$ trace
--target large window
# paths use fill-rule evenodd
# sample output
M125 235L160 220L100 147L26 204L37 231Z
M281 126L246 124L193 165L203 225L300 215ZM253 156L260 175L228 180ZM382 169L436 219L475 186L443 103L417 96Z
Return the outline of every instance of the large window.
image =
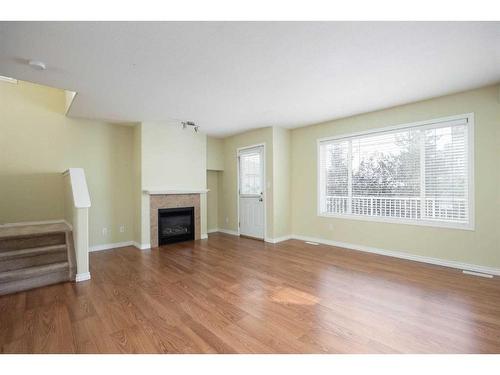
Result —
M473 114L415 124L404 125L351 135L319 140L319 215L428 225L454 227L468 229L473 229Z

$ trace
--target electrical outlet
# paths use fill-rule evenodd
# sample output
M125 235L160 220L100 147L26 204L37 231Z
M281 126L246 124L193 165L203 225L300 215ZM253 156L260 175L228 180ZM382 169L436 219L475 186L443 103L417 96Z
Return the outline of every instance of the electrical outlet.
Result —
M331 222L328 226L329 230L333 230L333 225Z
M225 223L228 224L229 223L229 219L227 216L225 219Z
M108 229L106 228L102 228L102 234L103 236L107 236L108 234Z
M125 231L125 225L121 225L119 228L120 233L124 233Z

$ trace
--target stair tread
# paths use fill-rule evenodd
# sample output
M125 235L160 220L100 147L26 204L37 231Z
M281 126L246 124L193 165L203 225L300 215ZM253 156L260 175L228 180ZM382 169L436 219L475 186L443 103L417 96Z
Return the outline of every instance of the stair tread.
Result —
M68 232L72 229L64 222L59 223L55 223L16 225L7 224L5 225L0 225L0 240L2 239L16 237L28 237L55 233Z
M19 258L17 257L33 256L56 252L66 250L66 244L60 244L62 245L57 245L38 247L24 249L16 250L12 250L0 252L0 261L10 259Z
M47 265L35 266L26 268L2 272L0 272L0 282L9 281L16 279L24 278L28 278L53 272L56 272L68 269L69 271L69 262L64 262L53 263Z
M2 295L24 291L55 284L62 282L70 281L69 274L64 270L59 271L46 274L38 275L24 279L16 279L6 282L0 284L0 295Z

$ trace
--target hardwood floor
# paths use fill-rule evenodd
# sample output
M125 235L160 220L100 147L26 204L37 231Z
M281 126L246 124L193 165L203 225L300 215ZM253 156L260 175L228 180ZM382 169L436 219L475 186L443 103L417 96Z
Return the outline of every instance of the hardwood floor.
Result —
M65 283L0 297L0 350L5 353L454 353L500 353L500 278L488 279L464 275L457 270L325 246L312 246L296 240L273 244L216 233L205 240L170 245L149 251L141 251L131 247L90 253L92 281L80 283Z

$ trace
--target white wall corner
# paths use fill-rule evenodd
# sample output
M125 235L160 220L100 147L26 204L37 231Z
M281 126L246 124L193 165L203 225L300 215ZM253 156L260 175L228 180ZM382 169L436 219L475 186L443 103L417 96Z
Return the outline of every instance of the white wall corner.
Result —
M77 93L74 91L69 90L65 90L65 115L68 116L68 114L75 99Z
M293 238L292 235L285 235L285 236L273 238L265 238L265 242L272 243L277 243L289 240Z
M90 272L86 272L82 273L76 274L75 280L76 282L80 282L88 280L92 279L91 278L91 276Z
M151 245L148 243L146 243L142 244L137 242L133 242L133 246L140 250L146 250L151 249Z

